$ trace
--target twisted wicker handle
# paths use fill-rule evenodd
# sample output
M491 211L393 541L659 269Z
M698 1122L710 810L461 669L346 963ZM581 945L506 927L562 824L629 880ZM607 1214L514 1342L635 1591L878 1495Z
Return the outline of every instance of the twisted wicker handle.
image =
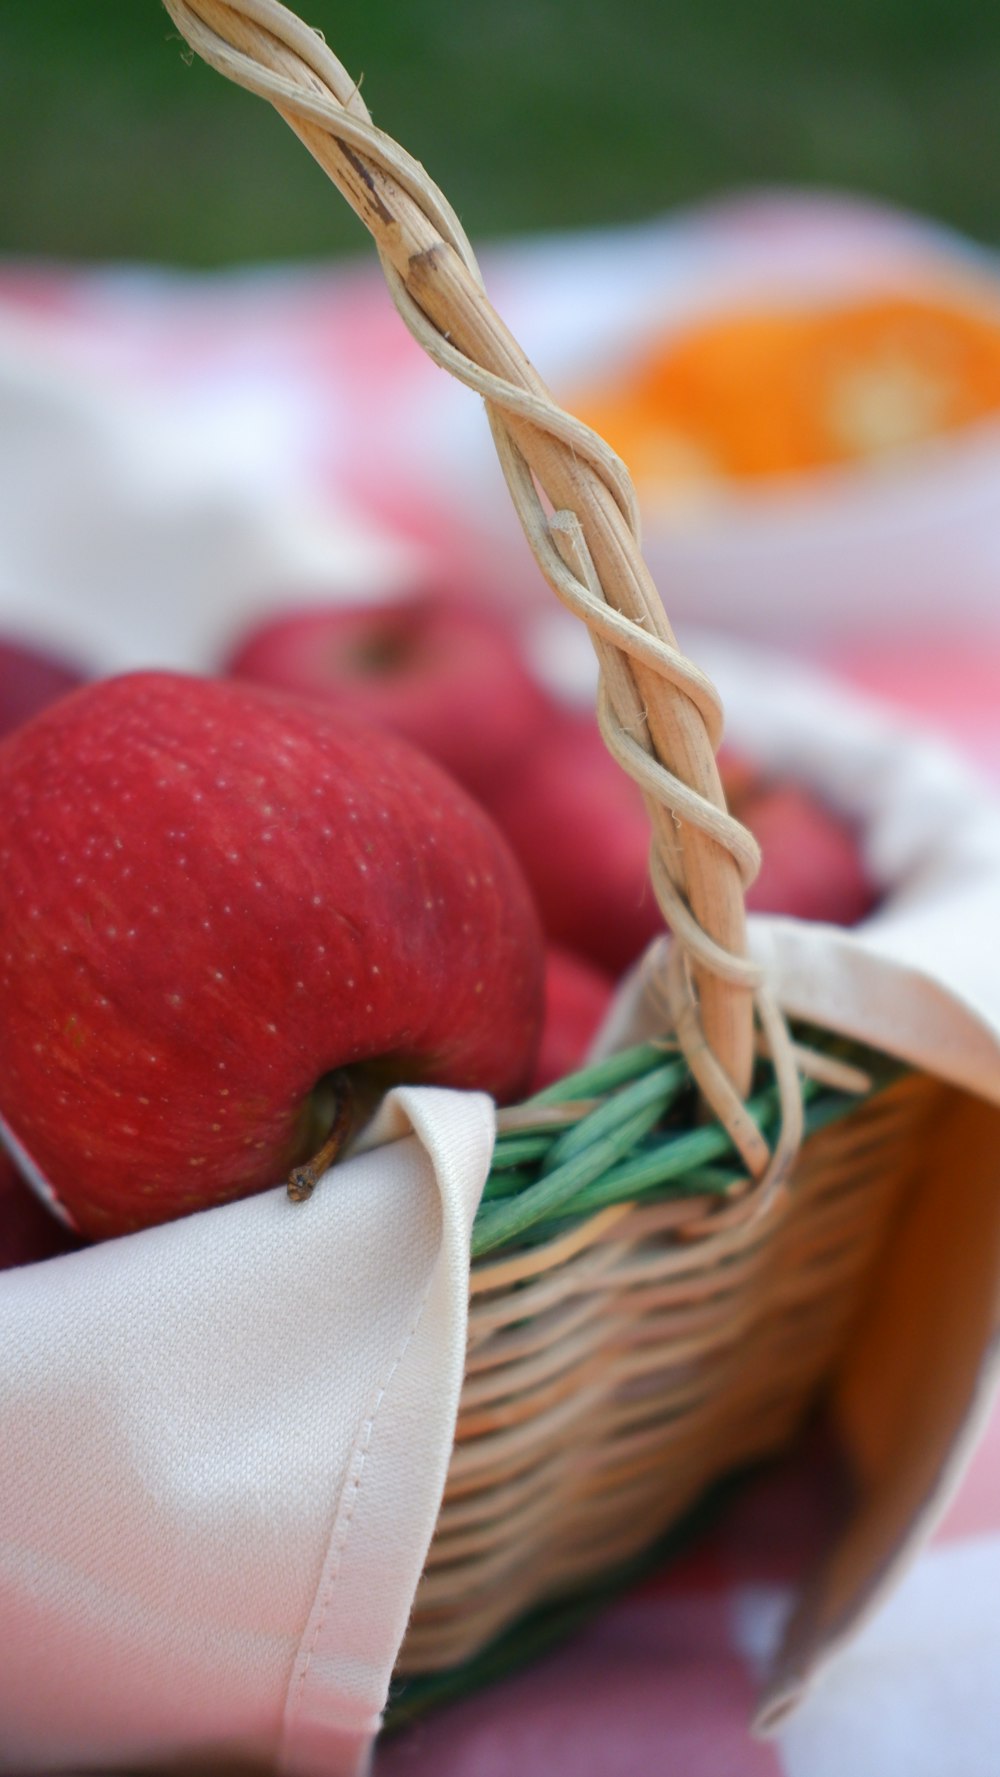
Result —
M454 212L420 165L373 125L357 87L319 36L275 0L164 0L167 11L192 48L226 77L272 102L370 229L394 300L409 329L434 361L483 396L506 481L534 554L554 591L588 625L600 662L599 718L608 748L642 788L652 824L651 876L660 906L689 964L701 1028L684 1039L689 1052L708 1044L698 1082L731 1129L751 1080L756 969L746 958L743 894L760 862L753 838L727 813L715 758L722 727L718 696L708 679L680 653L642 555L634 490L624 465L599 437L556 405L535 370L488 302L474 255ZM755 1131L744 1128L739 1143L753 1172L762 1172L768 1156Z

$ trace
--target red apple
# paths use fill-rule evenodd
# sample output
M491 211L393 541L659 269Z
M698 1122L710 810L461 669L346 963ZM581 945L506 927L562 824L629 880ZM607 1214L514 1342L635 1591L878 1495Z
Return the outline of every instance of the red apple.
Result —
M480 609L440 595L426 594L368 606L331 606L277 616L253 629L224 666L228 674L319 699L346 716L385 725L416 743L477 795L488 790L548 711L547 699L527 671L508 626Z
M741 810L748 797L757 791L762 781L761 769L758 764L745 753L734 748L729 742L724 742L716 757L728 810L742 820Z
M558 710L528 744L487 803L518 856L536 899L548 939L581 955L616 978L663 929L663 920L648 880L650 825L640 793L607 752L593 717Z
M44 1259L72 1249L78 1243L67 1229L51 1214L21 1177L6 1152L0 1148L0 1270L17 1267Z
M648 881L650 823L639 792L606 751L594 718L559 711L528 746L487 801L489 807L509 839L533 889L548 939L570 948L615 977L636 961L649 942L663 930L663 921ZM756 835L765 855L762 870L748 897L749 909L850 925L870 910L877 896L866 876L851 827L810 792L790 782L765 779L747 755L728 749L720 757L721 776L732 810Z
M400 1080L429 1081L516 1097L531 1076L542 1016L542 943L536 914L516 863L488 817L445 773L398 737L344 723L328 710L255 686L149 672L104 681L63 700L0 746L0 1111L81 1232L97 1237L164 1220L271 1185L318 1148L330 1118L331 1076L344 1068L364 1093Z
M587 1051L603 1020L614 994L614 983L610 977L581 958L555 945L549 945L545 957L545 1010L541 1044L530 1091L538 1092L581 1066Z
M85 675L74 666L51 653L8 636L0 636L0 737L10 733L44 708L83 683Z
M856 837L849 823L799 784L781 780L763 783L744 797L737 813L758 840L762 851L761 871L745 897L748 911L788 915L807 920L852 927L871 912L879 896L863 865Z

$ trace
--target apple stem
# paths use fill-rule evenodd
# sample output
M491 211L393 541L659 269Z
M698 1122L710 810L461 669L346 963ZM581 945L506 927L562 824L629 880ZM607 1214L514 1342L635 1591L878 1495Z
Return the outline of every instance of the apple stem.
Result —
M336 1072L330 1076L330 1082L335 1094L335 1111L329 1134L320 1149L308 1162L292 1169L287 1180L287 1195L290 1201L297 1203L306 1201L311 1195L320 1178L335 1162L343 1148L350 1130L354 1105L354 1096L350 1081L344 1072Z

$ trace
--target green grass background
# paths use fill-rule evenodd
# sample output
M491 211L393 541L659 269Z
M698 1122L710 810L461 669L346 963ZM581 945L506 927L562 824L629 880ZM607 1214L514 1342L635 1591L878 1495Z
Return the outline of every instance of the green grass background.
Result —
M305 0L304 12L362 84L374 118L426 163L478 241L526 231L636 218L761 182L853 190L919 209L994 245L1000 241L1000 8L974 0L595 0ZM269 107L233 89L201 65L188 66L156 0L0 0L0 253L79 258L134 258L202 265L359 251L361 228Z

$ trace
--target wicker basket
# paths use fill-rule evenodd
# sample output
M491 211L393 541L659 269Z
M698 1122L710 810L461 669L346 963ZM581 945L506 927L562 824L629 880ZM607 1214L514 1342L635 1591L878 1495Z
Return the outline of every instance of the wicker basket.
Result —
M867 1095L873 1077L793 1041L746 951L742 895L758 864L754 841L726 812L715 759L722 723L714 687L679 651L640 553L634 496L626 470L601 440L559 409L490 306L461 226L422 168L372 125L358 90L320 38L274 0L165 0L169 13L192 47L223 74L273 102L372 231L400 315L432 358L484 398L505 477L534 553L554 592L588 625L601 666L599 714L607 745L644 790L654 836L650 874L674 942L662 977L664 1049L620 1059L501 1117L501 1143L523 1143L534 1168L514 1218L502 1189L484 1207L477 1230L465 1383L444 1503L399 1665L403 1674L443 1672L461 1665L536 1605L595 1584L652 1545L721 1474L785 1446L828 1376L862 1304L941 1088L928 1077L872 1067L883 1090ZM664 1108L648 1085L645 1114L635 1108L659 1062L672 1069L672 1092L700 1093L702 1128L729 1163L721 1176L702 1160L671 1190L650 1161L649 1131ZM587 1149L593 1163L557 1201L544 1189L567 1156ZM640 1187L621 1166L623 1127L647 1167ZM617 1131L612 1182L598 1208L610 1164L600 1145L610 1120ZM765 1097L746 1105L763 1064ZM812 1100L802 1081L810 1073L821 1083ZM820 1126L809 1134L803 1098ZM850 1117L830 1119L862 1094Z

